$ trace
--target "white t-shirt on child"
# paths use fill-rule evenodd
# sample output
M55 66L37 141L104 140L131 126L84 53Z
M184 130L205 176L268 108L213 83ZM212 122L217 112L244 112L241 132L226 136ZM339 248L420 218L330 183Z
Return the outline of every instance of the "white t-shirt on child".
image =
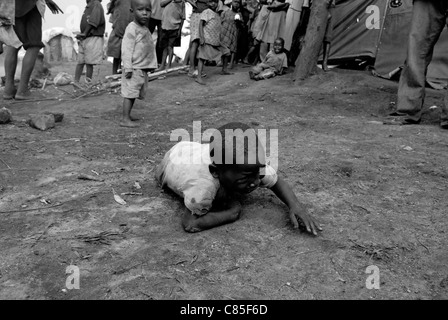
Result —
M196 142L182 141L175 145L165 154L164 158L157 168L156 173L156 178L162 186L166 186L184 198L184 202L186 206L193 214L200 215L206 214L211 208L212 204L220 185L218 179L213 177L209 170L209 166L212 162L210 155L210 144L201 144ZM278 177L274 167L268 165L260 170L261 182L259 187L270 188L277 184Z

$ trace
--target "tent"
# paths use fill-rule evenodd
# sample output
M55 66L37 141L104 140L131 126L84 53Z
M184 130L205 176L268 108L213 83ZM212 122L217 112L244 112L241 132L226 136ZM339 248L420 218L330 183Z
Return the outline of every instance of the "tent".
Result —
M54 28L48 29L43 32L42 40L45 45L44 54L46 62L50 63L54 62L71 61L76 61L77 57L77 43L76 39L73 34L73 33L61 27L56 27Z
M407 42L410 22L412 17L412 0L402 0L400 6L394 7L391 0L338 0L334 13L334 24L332 45L329 60L333 62L343 60L364 57L375 58L374 68L377 74L388 79L403 65L406 58ZM445 28L436 44L432 61L428 69L427 79L431 86L440 89L447 84L448 78L448 30Z

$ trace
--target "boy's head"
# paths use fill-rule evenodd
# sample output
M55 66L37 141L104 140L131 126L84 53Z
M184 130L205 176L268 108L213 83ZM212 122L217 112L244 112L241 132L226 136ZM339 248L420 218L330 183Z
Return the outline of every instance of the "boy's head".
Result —
M139 24L143 26L143 25L147 25L151 15L151 1L149 0L131 0L131 11L134 15L134 20Z
M212 163L209 167L210 172L214 177L219 179L221 186L228 192L235 193L249 193L256 189L260 183L260 168L265 167L265 151L254 129L242 123L234 122L225 125L215 130L210 142L210 155Z
M241 0L233 0L232 3L232 10L235 12L239 11L239 10L242 5Z
M273 48L275 53L278 54L282 52L283 52L285 42L283 38L278 38L274 41Z
M218 1L220 0L209 0L207 4L209 9L213 10L211 11L216 11L216 10L218 6Z

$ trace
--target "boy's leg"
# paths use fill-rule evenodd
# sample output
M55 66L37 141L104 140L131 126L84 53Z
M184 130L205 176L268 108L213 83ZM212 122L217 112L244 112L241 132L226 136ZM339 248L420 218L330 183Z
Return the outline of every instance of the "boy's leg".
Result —
M173 48L172 46L168 46L167 51L168 49L168 68L171 68L173 57Z
M192 75L193 75L195 67L195 60L199 44L199 40L195 40L191 42L190 53L190 69L189 74ZM199 58L198 61L198 67L199 69L200 60Z
M86 64L86 80L91 81L93 76L93 64Z
M119 58L113 58L113 61L112 74L118 74L118 69L120 69L121 65L121 59Z
M221 74L225 75L229 75L234 74L228 71L228 66L230 58L230 55L223 55L222 58L222 65L223 65Z
M200 75L202 74L204 64L204 60L202 59L198 59L198 75L195 79L196 82L202 85L205 85L205 83Z
M161 64L159 70L160 71L164 70L166 67L166 61L168 53L168 47L165 47L163 50L162 58L161 60Z
M229 68L232 69L233 69L234 66L235 54L236 53L232 52L230 58L230 64Z
M135 101L135 98L124 98L123 103L123 115L121 123L120 121L120 126L127 127L138 127L138 124L133 123L130 114L132 109Z
M76 65L75 74L75 82L79 82L83 71L84 65L83 63L79 63Z
M4 66L5 70L5 88L3 97L7 100L14 98L16 91L14 84L14 78L16 70L17 64L17 56L19 50L13 47L7 46L6 45Z

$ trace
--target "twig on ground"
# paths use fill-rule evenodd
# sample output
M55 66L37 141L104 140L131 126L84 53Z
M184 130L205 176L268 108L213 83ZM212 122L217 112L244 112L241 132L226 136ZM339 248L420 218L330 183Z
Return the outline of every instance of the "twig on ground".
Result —
M31 246L32 247L34 247L42 237L47 231L54 223L55 222L51 222L44 230L36 240Z
M100 182L104 182L104 179L90 175L84 174L79 174L78 177L78 179L86 180L90 180Z
M4 160L0 158L0 161L5 164L8 168L9 170L13 170L12 169Z
M55 87L56 89L65 93L69 95L73 98L77 97L73 94L65 90L58 87Z
M428 247L421 242L420 241L417 236L418 235L415 236L420 245L422 245L428 252L429 254L430 252L430 251Z
M34 211L40 210L53 208L56 207L63 205L69 201L62 203L60 203L55 205L39 208L34 208L26 209L16 210L4 211L0 211L0 214L11 213L25 212ZM72 201L71 199L70 201Z
M142 291L140 291L138 292L146 296L151 300L155 300L154 299L151 295L146 293Z

